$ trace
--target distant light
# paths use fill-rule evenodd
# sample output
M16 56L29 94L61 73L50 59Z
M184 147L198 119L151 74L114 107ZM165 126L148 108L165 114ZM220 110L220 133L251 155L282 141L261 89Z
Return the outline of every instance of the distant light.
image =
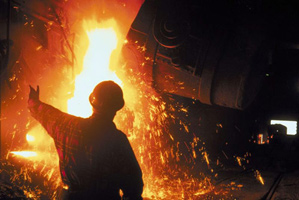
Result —
M280 124L284 126L286 126L287 130L287 135L296 135L297 133L297 121L280 120L279 120L271 120L270 123L272 125L276 124Z
M258 134L257 143L260 144L265 144L264 137L264 135L262 134Z

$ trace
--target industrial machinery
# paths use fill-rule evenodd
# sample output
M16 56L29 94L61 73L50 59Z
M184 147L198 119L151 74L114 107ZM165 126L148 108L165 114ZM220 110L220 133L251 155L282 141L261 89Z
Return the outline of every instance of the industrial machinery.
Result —
M292 3L286 6L281 2L253 1L167 1L160 1L146 0L133 23L127 37L129 42L124 49L126 59L129 59L130 64L148 75L148 80L157 90L189 98L196 99L205 104L223 106L242 110L248 107L255 99L263 83L265 77L269 75L267 71L271 68L274 51L279 45L283 45L287 48L296 48L296 37L297 29L293 27L298 16ZM137 47L143 47L143 52ZM143 57L147 58L145 63Z

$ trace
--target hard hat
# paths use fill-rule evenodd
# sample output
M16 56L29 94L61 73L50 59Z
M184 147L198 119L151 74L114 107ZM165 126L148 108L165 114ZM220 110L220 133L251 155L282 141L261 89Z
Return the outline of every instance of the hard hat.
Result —
M101 109L110 110L114 112L115 112L121 109L124 105L123 93L122 90L119 85L112 81L103 81L96 86L93 91L89 96L89 100L94 109L98 110Z

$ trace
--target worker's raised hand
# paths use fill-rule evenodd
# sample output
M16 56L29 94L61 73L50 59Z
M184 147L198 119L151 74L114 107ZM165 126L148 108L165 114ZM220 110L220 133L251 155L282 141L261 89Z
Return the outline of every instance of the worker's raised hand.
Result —
M39 87L38 85L36 91L30 84L29 86L30 88L29 99L38 100L39 100Z

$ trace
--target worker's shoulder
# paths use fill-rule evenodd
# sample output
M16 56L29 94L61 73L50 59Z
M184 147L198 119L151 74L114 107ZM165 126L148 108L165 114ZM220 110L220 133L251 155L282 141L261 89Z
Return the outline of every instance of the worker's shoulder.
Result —
M116 128L115 131L116 134L122 137L126 137L125 138L127 137L125 133L120 130Z
M115 129L115 133L122 139L124 140L128 140L127 135L125 133L118 129Z
M81 130L81 129L85 129L84 128L89 126L90 123L89 122L86 118L79 117L71 115L66 115L64 119L64 121L66 124L70 124L75 127Z

